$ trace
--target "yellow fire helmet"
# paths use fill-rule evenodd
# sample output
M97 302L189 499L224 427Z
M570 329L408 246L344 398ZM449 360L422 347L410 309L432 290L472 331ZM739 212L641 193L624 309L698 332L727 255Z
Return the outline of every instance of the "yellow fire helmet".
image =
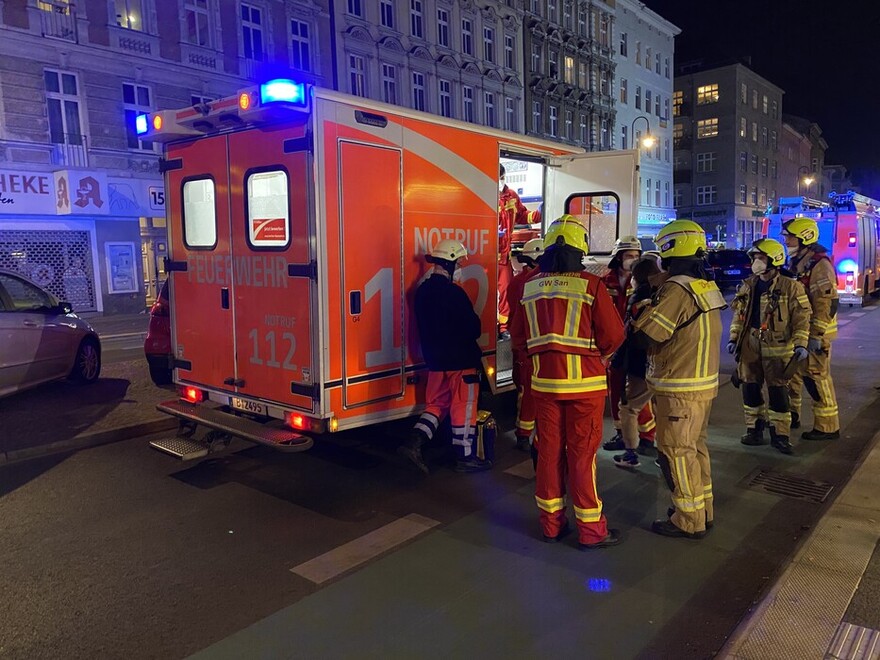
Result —
M589 246L589 241L586 229L580 221L574 216L569 214L565 214L550 224L544 239L543 245L545 250L555 245L558 239L562 237L564 244L588 254Z
M654 240L658 247L663 258L685 257L700 257L707 251L707 241L705 231L695 222L688 220L673 220L663 227L657 235Z
M454 262L458 260L467 258L467 251L464 245L458 241L451 239L445 239L438 242L431 251L429 256L433 259L442 259L448 261Z
M819 236L818 225L816 221L807 217L799 216L783 223L782 232L798 237L801 241L803 245L810 245L818 242Z
M785 262L786 258L786 252L784 247L780 242L773 239L765 238L754 241L753 245L748 252L750 257L757 253L764 254L768 259L771 266L776 267L782 266Z
M544 240L537 237L526 242L523 247L521 252L522 256L537 260L544 252Z

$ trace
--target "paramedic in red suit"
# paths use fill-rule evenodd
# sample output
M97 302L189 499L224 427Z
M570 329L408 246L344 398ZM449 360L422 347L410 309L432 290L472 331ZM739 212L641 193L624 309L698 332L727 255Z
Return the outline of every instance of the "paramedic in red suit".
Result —
M506 339L510 313L510 306L508 298L508 288L513 276L512 266L510 262L511 238L515 225L521 225L528 224L528 212L516 192L508 187L505 182L505 168L501 164L499 179L499 213L498 218L499 250L497 274L498 280L498 312L499 336Z
M565 510L566 471L578 530L580 547L584 549L604 548L620 543L619 531L608 529L596 483L596 454L601 442L603 409L606 392L606 362L625 338L623 324L600 278L584 270L583 259L588 249L586 229L574 216L565 215L549 226L544 242L545 252L539 260L539 269L526 281L522 301L523 310L514 317L515 328L512 335L525 338L525 347L533 363L532 390L537 410L537 426L540 436L536 477L536 498L544 540L551 543L560 540L570 529Z
M632 267L641 256L642 248L638 237L629 235L618 239L612 252L612 258L609 264L609 270L602 279L622 319L626 318L629 295L632 293ZM605 450L618 451L626 449L622 438L619 408L626 380L626 370L609 365L608 376L609 399L615 435L602 445ZM655 423L651 405L649 401L640 412L638 417L639 437L639 454L654 455Z
M478 458L474 450L477 428L480 381L479 370L482 354L477 341L481 333L481 323L465 290L455 283L456 272L467 255L466 248L458 241L447 239L437 243L427 257L428 262L434 265L429 277L420 284L415 295L414 314L418 329L422 353L428 369L426 389L426 408L411 431L409 440L398 448L398 453L410 461L424 473L429 472L422 455L422 445L432 439L447 413L451 418L453 446L457 455L456 472L477 472L491 469L491 461Z

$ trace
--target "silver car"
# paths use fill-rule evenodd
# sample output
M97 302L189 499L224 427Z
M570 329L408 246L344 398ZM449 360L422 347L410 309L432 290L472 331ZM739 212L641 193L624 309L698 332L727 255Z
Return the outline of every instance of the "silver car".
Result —
M78 383L92 383L99 377L101 366L101 349L98 335L88 323L74 314L69 303L59 302L53 295L16 273L0 270L0 398L49 381L66 378Z

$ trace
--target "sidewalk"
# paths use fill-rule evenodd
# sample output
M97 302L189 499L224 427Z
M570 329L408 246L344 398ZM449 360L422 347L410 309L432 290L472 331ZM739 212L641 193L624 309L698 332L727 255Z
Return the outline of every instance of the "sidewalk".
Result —
M88 322L96 331L102 339L146 333L149 325L150 314L146 311L142 313L118 315L95 315L83 314L82 318Z
M0 438L0 465L56 453L76 450L147 434L176 429L178 420L155 410L156 403L174 397L173 388L157 388L149 378L146 361L140 359L103 365L100 379L92 385L80 386L64 381L49 384L0 400L0 417L4 426Z

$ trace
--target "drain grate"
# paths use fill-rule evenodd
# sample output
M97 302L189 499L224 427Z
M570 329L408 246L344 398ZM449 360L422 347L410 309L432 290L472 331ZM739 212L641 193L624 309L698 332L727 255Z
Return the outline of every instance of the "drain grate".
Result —
M778 472L763 468L757 468L743 480L745 487L774 494L816 503L823 503L834 489L833 484L814 480L802 475Z

